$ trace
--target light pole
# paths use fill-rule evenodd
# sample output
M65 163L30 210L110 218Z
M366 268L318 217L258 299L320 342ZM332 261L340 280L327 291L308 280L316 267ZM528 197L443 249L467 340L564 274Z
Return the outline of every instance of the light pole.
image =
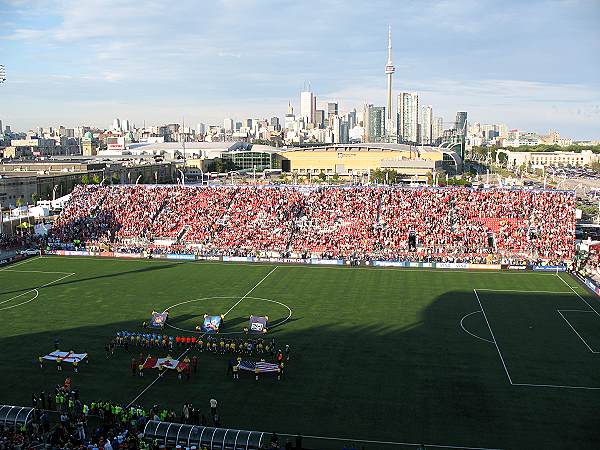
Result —
M137 178L135 184L136 185L138 185L139 181L142 177L144 175L140 174Z
M180 172L181 176L181 183L184 187L185 183L185 177L184 172L180 169L176 169Z
M58 187L58 185L54 185L53 189L52 200L55 201L56 193L56 191Z

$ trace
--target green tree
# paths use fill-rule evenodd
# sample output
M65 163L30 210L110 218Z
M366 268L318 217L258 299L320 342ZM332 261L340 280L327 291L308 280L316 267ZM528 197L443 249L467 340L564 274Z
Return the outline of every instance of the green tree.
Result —
M91 181L92 183L97 185L100 184L101 180L100 176L96 174L95 173L92 177Z
M31 195L32 203L35 205L39 199L39 198L38 194L34 193Z
M111 179L112 177L112 184L119 184L120 182L120 178L118 174L117 173L113 173Z
M333 181L337 181L335 182L339 181L339 174L335 173L332 177Z
M325 181L327 177L325 173L322 171L321 171L318 176L319 180L321 181Z
M85 184L86 185L90 183L90 179L88 175L87 174L83 174L81 178L81 184Z
M16 199L15 203L17 207L19 207L23 206L23 202L24 203L22 198L20 197Z

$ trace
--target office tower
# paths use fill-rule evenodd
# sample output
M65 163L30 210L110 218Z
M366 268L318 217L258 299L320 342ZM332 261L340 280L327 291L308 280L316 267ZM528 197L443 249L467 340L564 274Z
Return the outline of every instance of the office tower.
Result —
M368 138L369 142L383 142L385 135L385 125L386 117L385 112L385 107L370 106L368 109Z
M418 140L418 116L419 106L418 95L415 93L402 92L398 96L397 131L399 142L416 143Z
M421 142L426 145L430 145L432 142L433 115L432 107L429 105L427 105L422 108L421 134L422 139Z

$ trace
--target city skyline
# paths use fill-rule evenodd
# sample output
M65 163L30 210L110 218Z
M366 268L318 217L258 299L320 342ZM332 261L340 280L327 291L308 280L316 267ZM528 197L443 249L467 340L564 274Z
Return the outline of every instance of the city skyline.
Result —
M385 0L366 5L359 3L320 2L318 8L264 1L216 1L199 8L192 1L170 6L168 16L162 3L151 2L140 9L135 2L91 1L83 6L76 2L29 2L1 0L0 63L6 66L7 80L0 88L0 115L5 123L22 130L51 124L108 126L114 117L126 117L138 125L180 121L184 115L189 123L223 123L224 118L284 116L289 101L300 112L299 94L304 80L310 80L318 102L337 102L342 114L365 103L386 106L386 81L381 71L386 59L388 25L393 28L394 61L397 71L393 81L393 98L402 92L418 92L420 103L432 105L435 113L450 121L457 111L469 111L469 122L505 122L515 128L541 131L555 129L578 140L600 138L600 84L597 77L600 62L592 56L600 53L600 32L594 28L600 16L600 6L592 1L532 2L526 6L516 2L411 2L400 5ZM201 26L191 26L196 18Z

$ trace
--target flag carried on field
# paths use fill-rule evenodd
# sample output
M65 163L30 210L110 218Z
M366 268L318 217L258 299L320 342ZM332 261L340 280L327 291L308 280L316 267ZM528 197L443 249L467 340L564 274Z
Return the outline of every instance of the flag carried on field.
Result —
M43 359L52 361L56 361L59 358L66 363L80 362L87 357L87 353L74 353L73 351L67 352L55 351L45 356L44 355Z
M250 333L257 333L262 334L267 332L268 324L268 316L259 316L251 315L249 320L249 324L247 330Z
M271 373L280 371L278 364L265 362L266 361L256 361L242 360L239 364L239 369L249 371L256 373Z
M165 311L161 313L154 311L153 310L150 325L150 326L156 328L163 328L167 321L168 317L168 311Z
M143 365L143 369L150 369L163 367L161 368L166 369L179 369L183 370L188 367L188 363L182 362L178 360L174 359L170 357L162 358L151 357L147 357Z
M203 323L202 327L202 331L206 333L218 333L223 321L223 315L209 315L205 314Z

